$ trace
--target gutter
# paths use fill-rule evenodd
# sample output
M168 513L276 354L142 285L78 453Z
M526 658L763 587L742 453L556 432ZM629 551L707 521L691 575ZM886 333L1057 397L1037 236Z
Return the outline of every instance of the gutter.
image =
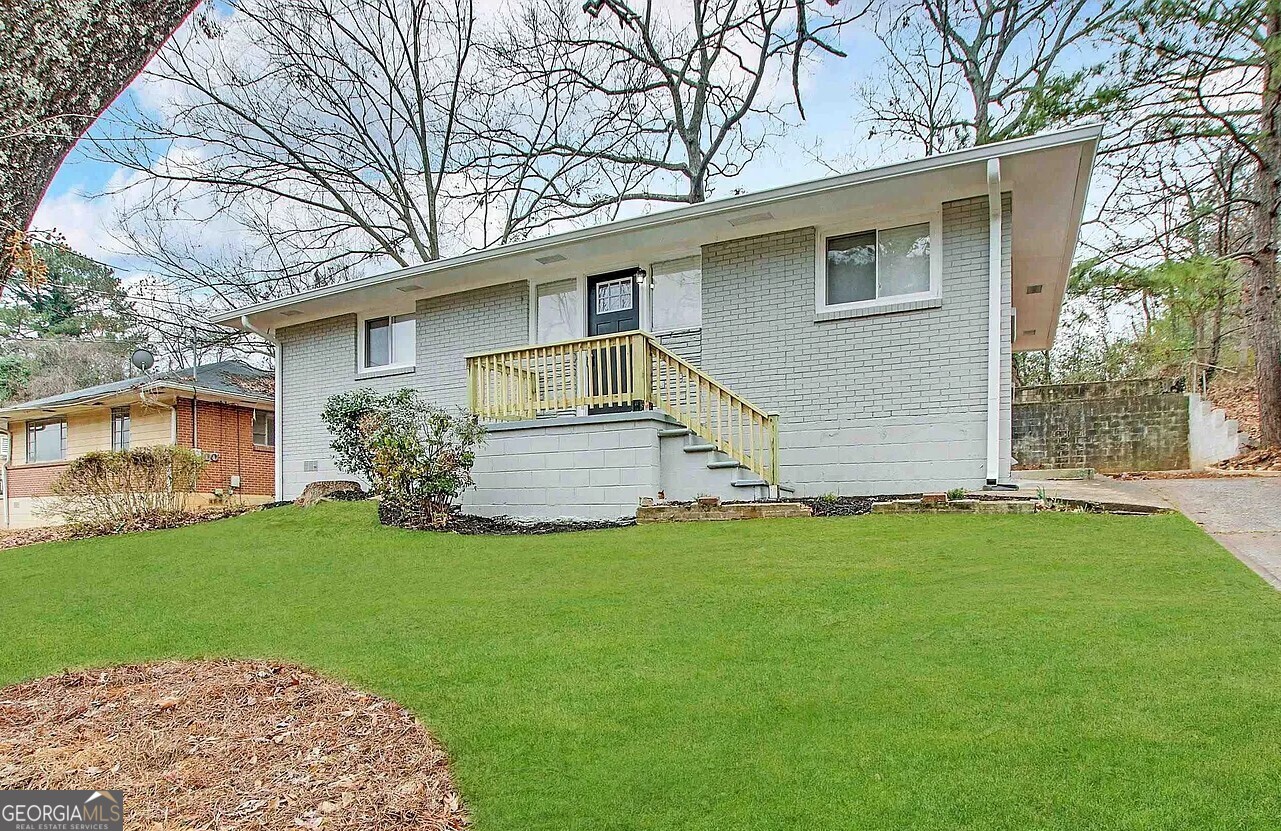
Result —
M283 358L281 345L273 330L264 330L257 327L250 321L248 315L242 315L240 321L242 326L272 344L275 350L274 371L274 411L273 416L274 438L274 501L283 500L284 482L283 459Z
M987 161L994 157L1015 155L1079 142L1098 141L1103 130L1100 123L990 144L820 180L816 180L718 200L487 249L305 292L231 310L208 321L213 324L257 331L246 324L248 316L319 299L515 255L545 250L561 245L608 237L631 231L660 227L690 219L736 212L792 199L820 195L829 191L925 172Z

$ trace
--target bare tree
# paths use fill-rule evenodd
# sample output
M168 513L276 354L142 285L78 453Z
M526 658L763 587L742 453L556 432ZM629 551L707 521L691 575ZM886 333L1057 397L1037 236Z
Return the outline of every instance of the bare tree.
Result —
M873 132L919 144L927 155L964 146L979 145L1026 135L1089 113L1113 96L1109 88L1092 84L1097 68L1082 62L1077 50L1117 16L1121 4L1116 0L910 0L882 5L873 28L884 48L883 73L860 90Z
M585 5L592 17L573 14L571 0L534 0L534 5L508 31L498 50L516 78L552 78L562 95L608 115L590 133L588 142L554 142L545 152L562 157L588 157L604 164L605 172L616 172L611 193L594 197L590 192L567 202L571 207L588 209L619 201L702 202L717 180L736 176L783 127L780 117L789 103L799 107L801 65L819 51L843 56L833 40L842 27L866 13L866 4L848 12L832 8L821 13L795 0L691 0L683 4L634 4L624 0L593 0Z
M43 2L19 2L3 3L0 44L0 112L4 112L4 125L0 130L0 239L26 230L51 179L74 143L194 8L199 0L47 0ZM0 293L12 267L12 246L0 246Z
M1255 358L1261 417L1261 439L1265 445L1281 446L1281 318L1278 314L1278 216L1281 212L1281 0L1170 0L1147 3L1114 26L1114 35L1125 48L1122 57L1132 82L1126 93L1133 119L1129 148L1175 147L1216 142L1247 158L1252 167L1250 192L1234 198L1234 203L1243 204L1250 231L1220 255L1240 260L1247 268L1246 317Z

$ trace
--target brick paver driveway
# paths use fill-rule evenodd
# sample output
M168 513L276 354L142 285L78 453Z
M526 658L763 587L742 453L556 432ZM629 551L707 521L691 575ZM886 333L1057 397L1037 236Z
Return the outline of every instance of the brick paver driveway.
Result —
M1142 483L1201 526L1214 538L1276 588L1281 589L1281 478L1233 478L1172 480L1147 480Z

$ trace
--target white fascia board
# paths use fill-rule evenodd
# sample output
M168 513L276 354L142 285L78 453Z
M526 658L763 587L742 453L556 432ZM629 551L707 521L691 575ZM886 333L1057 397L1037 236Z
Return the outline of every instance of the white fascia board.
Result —
M517 255L534 253L565 244L585 241L712 216L766 206L797 198L810 197L837 189L979 162L1077 143L1097 143L1102 131L1101 124L1093 124L975 147L833 177L774 188L756 193L722 199L492 248L304 292L231 310L209 319L210 323L243 329L252 315L284 308L299 303L357 291L397 281L417 278L463 266L476 264Z

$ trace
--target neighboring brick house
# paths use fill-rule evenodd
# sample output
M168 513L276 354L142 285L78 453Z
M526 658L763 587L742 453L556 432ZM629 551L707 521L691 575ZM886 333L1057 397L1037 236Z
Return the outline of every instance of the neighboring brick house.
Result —
M271 372L237 361L223 361L197 367L150 374L1 408L0 426L9 449L0 478L0 527L28 527L56 522L48 510L53 501L51 485L72 459L92 451L173 444L200 450L208 462L197 486L198 501L210 502L236 500L252 504L270 501L275 489L274 379Z
M790 492L805 496L897 493L1002 484L1011 472L1012 353L1052 346L1101 129L1092 126L978 147L759 193L740 195L479 251L229 311L214 322L255 332L276 342L281 431L279 499L296 497L309 481L340 477L320 415L329 396L364 386L381 392L411 386L436 404L471 407L490 427L465 504L472 512L533 517L629 515L644 499L747 498Z

